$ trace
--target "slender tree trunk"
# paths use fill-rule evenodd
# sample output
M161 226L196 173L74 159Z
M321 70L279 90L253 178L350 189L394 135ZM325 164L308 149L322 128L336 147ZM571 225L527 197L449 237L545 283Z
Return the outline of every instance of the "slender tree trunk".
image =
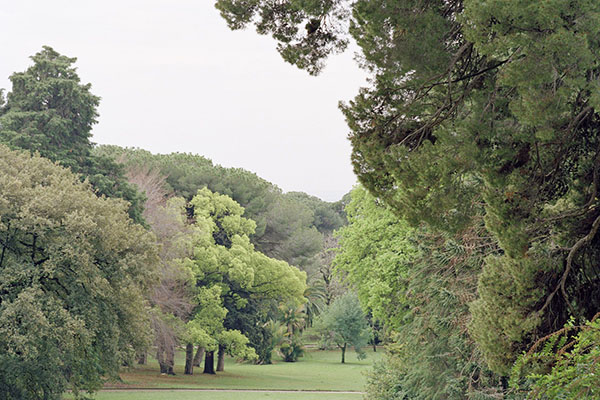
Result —
M217 371L220 372L224 371L225 353L225 347L221 345L219 345L218 352Z
M375 352L377 351L376 344L375 340L373 340L373 351Z
M157 353L156 357L159 364L161 374L167 374L168 370L168 366L167 364L164 356L165 350L161 343L157 347Z
M174 345L168 345L166 348L166 363L168 367L167 370L167 374L170 375L175 375L174 370L174 351L175 353Z
M346 345L345 343L341 349L342 349L342 358L341 363L345 363L345 357Z
M205 358L204 369L203 373L211 374L215 374L216 373L214 369L214 351L206 351L205 354Z
M144 352L138 355L138 363L139 365L143 365L147 364L147 352L144 351Z
M193 375L193 367L194 351L194 347L192 343L188 343L186 346L186 360L185 365L184 374L189 375Z
M195 354L193 362L193 366L198 367L200 367L201 362L203 359L205 350L204 347L200 346L199 345Z

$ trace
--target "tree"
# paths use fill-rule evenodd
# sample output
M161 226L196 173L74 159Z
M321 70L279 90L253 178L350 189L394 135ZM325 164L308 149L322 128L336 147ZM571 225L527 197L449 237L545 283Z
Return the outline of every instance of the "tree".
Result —
M303 294L306 287L306 274L282 261L270 258L255 250L249 239L255 227L254 221L242 217L244 209L228 196L216 194L205 188L200 190L190 203L195 221L195 225L202 233L194 245L194 255L189 264L194 277L196 288L219 288L221 305L225 311L221 325L204 331L217 342L219 360L218 365L222 367L225 354L229 349L239 348L240 338L236 339L237 346L228 345L233 339L233 331L247 326L245 309L250 305L254 307L264 300L290 301L300 304L303 300ZM209 365L215 352L207 347L207 361ZM203 318L204 324L211 326L216 320ZM203 307L199 306L198 312L203 312ZM202 322L197 325L202 328ZM243 329L241 334L247 333Z
M558 398L570 400L596 398L600 395L600 380L598 376L600 357L600 322L596 319L579 326L574 325L572 319L562 329L535 343L527 353L520 356L511 372L512 387L513 391L519 394L530 392L536 398ZM572 352L564 351L572 347ZM578 330L577 336L572 334Z
M357 296L351 292L347 292L332 303L317 319L315 323L315 328L320 334L323 341L327 344L331 343L341 349L342 353L341 363L345 363L345 355L346 349L350 346L354 347L359 359L363 359L366 355L361 348L367 345L369 333L365 315L364 315Z
M42 50L31 57L34 64L24 72L11 74L12 89L8 94L6 103L0 108L0 142L14 149L26 149L40 154L86 177L100 195L123 198L131 203L129 210L130 216L138 222L142 222L142 197L126 180L121 167L108 158L92 156L91 130L96 121L100 98L90 92L91 84L81 84L74 65L76 59L61 55L50 47L44 46Z
M423 399L444 399L491 398L501 393L497 377L486 368L486 363L467 332L470 319L469 306L477 294L477 278L481 271L486 256L497 251L492 241L480 237L477 230L483 230L482 222L466 231L455 235L433 233L424 228L414 229L395 214L391 208L359 186L352 191L352 200L346 207L349 223L339 231L340 247L335 260L336 268L344 272L347 279L356 287L363 306L379 321L384 324L388 343L386 358L376 367L380 378L373 375L368 386L369 398L378 399L388 398L382 393L393 392L398 398Z
M325 305L330 305L333 300L341 295L347 290L341 269L336 270L334 260L339 249L338 239L333 232L324 235L324 249L318 254L317 261L317 270L313 273L311 277L322 284L324 292L324 301Z
M157 238L160 260L159 279L149 293L149 302L154 309L150 312L157 358L161 373L174 375L174 359L175 349L185 335L184 323L188 320L193 307L192 291L189 286L189 271L184 261L190 257L193 249L193 243L198 231L187 222L186 201L180 197L170 197L166 182L166 178L155 169L127 166L126 171L127 178L145 197L143 217ZM146 353L140 355L140 363L145 363Z
M245 217L257 222L254 232L249 238L258 250L270 257L281 259L306 271L310 270L315 264L315 256L322 248L323 234L336 228L343 222L340 216L342 211L336 204L324 202L317 198L298 192L282 194L281 189L250 172L239 168L224 168L201 156L181 153L175 153L164 155L154 155L142 149L125 149L114 146L97 146L92 154L116 160L124 165L127 169L135 171L154 170L164 176L171 192L190 201L198 190L205 187L214 192L228 196L245 208Z
M68 388L77 395L81 390L90 391L100 389L105 378L116 377L119 367L148 345L149 320L144 295L156 278L157 258L154 237L127 217L127 204L121 200L98 198L87 183L83 183L71 172L39 156L11 150L0 144L0 397L8 399L59 399Z
M409 271L418 251L412 241L413 231L406 223L393 214L391 210L366 191L363 186L358 186L351 193L352 199L346 208L349 224L337 232L340 246L333 263L337 271L346 273L348 281L356 287L357 293L364 307L373 313L374 318L381 320L390 328L399 328L408 309L406 298Z
M218 0L217 5L232 29L255 23L260 33L270 33L279 43L284 58L315 73L331 48L344 48L336 32L345 31L353 36L361 50L360 64L371 74L371 87L362 89L353 101L341 107L351 131L352 160L357 177L366 188L415 228L425 222L431 231L452 235L470 230L484 214L485 231L478 231L482 238L491 237L501 252L485 258L479 281L479 297L472 307L471 333L492 370L506 377L517 356L539 339L561 329L571 316L581 321L592 318L600 306L599 241L600 213L598 191L600 160L600 122L597 74L600 46L587 38L599 35L600 6L597 2L559 3L507 1L399 1L381 0L288 2L274 10L270 1Z
M298 307L296 304L281 304L279 308L280 314L279 323L280 321L282 330L279 339L279 352L283 357L285 362L295 362L304 354L304 350L301 338L301 334L306 326L306 315L303 310L303 307Z

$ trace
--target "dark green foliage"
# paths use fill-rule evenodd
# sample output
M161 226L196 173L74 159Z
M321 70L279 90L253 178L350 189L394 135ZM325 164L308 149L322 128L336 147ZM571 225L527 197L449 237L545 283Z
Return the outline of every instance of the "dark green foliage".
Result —
M42 51L31 57L34 64L25 71L11 75L12 91L8 93L6 105L2 109L0 139L12 148L21 148L39 152L44 157L54 160L60 160L62 165L69 167L75 172L79 172L80 167L87 160L91 147L90 141L92 125L96 123L97 110L100 98L90 93L91 84L82 85L73 65L77 59L63 56L46 45Z
M287 196L307 206L313 213L313 220L312 224L320 233L331 232L345 225L345 215L343 211L343 207L339 207L336 203L327 203L316 197L302 192L289 192Z
M349 137L353 147L352 161L360 182L414 227L426 223L429 232L455 236L478 224L483 213L486 228L477 232L483 238L489 238L500 251L483 260L477 300L473 305L470 331L492 370L506 375L518 355L538 339L561 329L571 315L577 320L589 319L599 310L600 288L600 218L598 190L600 163L600 99L597 75L600 65L600 2L588 0L578 2L499 0L418 1L362 0L346 4L353 15L344 22L334 17L338 2L289 2L264 18L261 13L271 9L270 1L220 1L216 2L231 26L238 27L250 22L277 27L291 26L298 30L317 3L331 29L344 29L346 21L361 50L360 64L371 74L370 86L362 89L353 101L341 106L351 130ZM273 35L285 49L290 36ZM309 72L320 69L322 60L314 60ZM337 38L332 38L328 45L335 45Z
M137 222L143 222L142 214L144 198L126 181L121 167L109 159L92 155L91 130L96 121L100 98L90 92L91 84L81 84L74 65L76 59L61 55L48 46L44 46L43 50L30 58L35 63L24 72L14 73L10 78L13 86L7 97L6 103L0 109L0 141L14 149L26 149L57 162L88 179L99 195L122 198L130 202L129 214Z
M255 23L259 34L271 34L279 43L277 49L286 61L299 67L306 69L313 74L318 73L323 66L322 59L331 54L343 50L347 45L348 41L343 32L338 26L348 15L347 3L342 0L295 0L273 3L268 1L244 0L218 0L216 6L232 29L241 29L250 23Z
M295 362L304 355L304 348L302 342L298 336L292 336L289 340L285 340L281 343L279 347L279 351L282 355L285 362Z

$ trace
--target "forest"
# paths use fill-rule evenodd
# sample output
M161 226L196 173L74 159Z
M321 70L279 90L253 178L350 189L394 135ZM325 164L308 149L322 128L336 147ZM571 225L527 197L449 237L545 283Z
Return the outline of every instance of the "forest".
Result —
M176 373L175 353L185 353L184 374L223 375L227 360L235 359L263 366L272 364L274 355L294 364L307 352L307 336L317 337L319 349L337 349L344 364L350 347L361 360L368 345L386 349L367 376L364 398L371 400L454 399L600 399L600 198L598 194L600 158L600 4L596 1L461 0L217 0L214 4L231 30L255 28L258 34L272 37L283 60L315 76L327 67L327 58L357 44L357 61L370 78L353 100L339 104L348 126L352 166L360 183L338 202L327 202L303 192L287 192L247 170L220 166L200 155L188 153L155 154L142 149L92 143L100 99L77 75L76 60L44 45L26 70L10 75L12 89L0 97L0 399L59 399L66 395L82 398L119 379L121 371L156 360L158 372L169 378Z

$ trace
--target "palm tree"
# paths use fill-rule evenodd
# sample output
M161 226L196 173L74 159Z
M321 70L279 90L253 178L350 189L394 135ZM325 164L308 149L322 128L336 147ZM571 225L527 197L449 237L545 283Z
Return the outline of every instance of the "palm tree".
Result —
M326 302L326 290L323 282L316 279L311 279L308 283L303 296L308 300L303 306L303 311L305 315L306 327L312 326L313 319L321 313L325 306Z

